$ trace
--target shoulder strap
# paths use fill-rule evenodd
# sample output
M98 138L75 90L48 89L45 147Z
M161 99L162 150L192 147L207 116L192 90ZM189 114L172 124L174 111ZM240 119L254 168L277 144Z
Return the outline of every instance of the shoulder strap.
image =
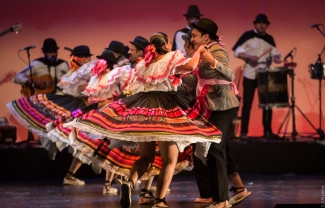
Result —
M66 62L68 64L67 62L61 59L57 59L55 62L51 62L44 58L44 57L40 57L42 58L34 59L41 62L47 65L51 66L55 66L55 67L63 63L64 62Z

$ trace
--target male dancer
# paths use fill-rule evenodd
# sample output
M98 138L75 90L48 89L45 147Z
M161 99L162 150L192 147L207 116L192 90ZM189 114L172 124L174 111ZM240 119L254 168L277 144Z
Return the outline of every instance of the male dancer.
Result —
M114 41L111 41L107 49L106 47L105 49L113 51L117 60L117 64L114 65L114 68L130 64L128 59L125 56L125 47L123 43L118 41L112 40Z
M207 165L208 171L206 169L201 161L194 159L194 167L201 196L207 200L196 199L197 202L208 202L211 195L213 203L208 208L213 208L230 207L240 202L250 194L243 185L238 173L238 168L229 152L228 138L227 133L239 104L238 100L235 94L236 90L232 88L233 84L234 74L229 64L228 54L223 48L217 35L218 26L211 19L203 18L196 23L192 23L193 28L191 40L196 48L202 45L208 45L207 51L201 53L202 61L199 66L198 73L198 78L200 83L207 83L200 87L204 90L199 90L196 95L201 102L202 114L213 124L222 131L222 141L218 144L212 143L207 156ZM228 173L235 186L235 193L232 199L228 203ZM206 177L202 177L202 172L209 173L209 181L206 180ZM209 79L209 83L204 81Z

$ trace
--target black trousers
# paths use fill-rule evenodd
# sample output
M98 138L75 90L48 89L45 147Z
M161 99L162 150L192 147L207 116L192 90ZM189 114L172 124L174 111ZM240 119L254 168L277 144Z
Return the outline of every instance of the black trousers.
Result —
M256 78L255 80L249 79L244 77L243 84L243 104L241 118L241 133L243 133L247 134L248 132L248 126L250 117L250 113L254 97L255 91L255 90L258 86L258 82ZM267 110L263 109L263 118L264 134L268 133L272 133L271 122L272 124L272 110L270 109Z
M200 198L208 198L212 197L211 189L210 185L209 170L208 166L205 165L202 161L202 160L198 158L193 154L193 157L194 171L197 184L199 190ZM228 175L233 173L235 172L239 172L239 169L232 156L230 153L230 149L228 143L229 139L227 139L226 144L226 149L227 167L227 171ZM195 142L193 145L192 143L193 149L195 151L196 146Z
M201 160L195 157L193 158L194 164L195 175L197 180L198 187L202 198L207 198L212 197L214 202L219 202L223 201L228 200L228 173L230 174L238 171L238 167L235 163L230 153L228 142L228 130L235 115L238 108L233 108L228 110L222 111L213 111L210 116L209 121L217 127L223 133L222 137L222 141L219 143L212 143L209 150L207 157L207 166L204 165Z

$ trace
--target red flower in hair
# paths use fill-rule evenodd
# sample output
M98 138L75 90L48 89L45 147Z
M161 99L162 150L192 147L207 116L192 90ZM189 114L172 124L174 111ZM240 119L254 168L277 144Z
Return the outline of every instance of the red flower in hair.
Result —
M92 69L92 71L91 69L92 75L97 75L101 76L106 72L111 70L109 69L107 69L107 65L108 65L106 61L106 60L101 59L97 61L95 65Z
M145 61L145 66L148 67L151 61L157 57L158 55L158 53L156 51L156 47L152 44L148 46L145 49L144 59Z

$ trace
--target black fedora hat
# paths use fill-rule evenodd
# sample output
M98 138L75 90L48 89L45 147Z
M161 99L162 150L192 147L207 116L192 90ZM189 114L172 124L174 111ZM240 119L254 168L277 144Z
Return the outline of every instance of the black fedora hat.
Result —
M148 40L140 36L138 36L132 41L130 41L130 43L138 47L142 50L143 50L150 44Z
M74 48L71 53L71 55L80 56L91 56L94 54L90 54L90 50L88 46L82 45L78 46L74 47Z
M271 23L269 22L267 16L264 14L258 14L256 17L255 21L253 22L254 24L259 23L264 23L268 25Z
M57 44L56 41L52 38L48 38L44 40L42 49L44 53L45 52L58 52L56 51L60 48L56 46L58 45Z
M216 40L220 39L219 38L216 34L217 34L218 28L217 24L213 21L209 19L205 18L200 18L197 23L191 23L191 24L193 28L197 28L202 31L208 33L211 39Z
M116 41L111 41L107 49L106 47L105 49L110 50L114 52L124 54L124 44L122 42Z
M204 15L202 14L201 14L197 5L190 5L188 8L187 13L182 16L191 17L200 17Z
M116 64L117 62L117 60L113 52L109 50L108 51L107 49L103 51L101 55L96 56L97 59L102 59L106 60L109 64Z
M182 38L185 42L191 42L191 38L192 34L191 36L192 32L192 29L190 29L187 34L181 36Z
M124 46L124 54L125 58L129 59L130 55L128 53L130 49L128 46Z

